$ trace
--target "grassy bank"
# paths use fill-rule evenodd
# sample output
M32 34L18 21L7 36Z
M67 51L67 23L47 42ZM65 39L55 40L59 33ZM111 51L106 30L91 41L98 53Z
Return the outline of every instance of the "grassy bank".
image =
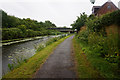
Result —
M9 40L3 40L0 42L5 43L17 41L28 39L39 39L37 38L41 37L41 38L45 36L36 36L38 37L34 37L24 38L13 39Z
M117 69L118 69L116 64L111 63L107 62L104 58L102 58L98 55L96 54L95 56L95 52L94 50L90 50L90 47L92 47L87 44L82 43L76 36L73 40L75 53L75 57L77 62L77 66L78 74L79 78L119 78L117 71Z
M27 60L27 62L21 65L19 68L15 69L4 76L2 77L5 78L32 78L33 74L37 71L46 60L48 57L58 45L66 39L72 35L70 35L61 39L56 42L53 43L49 45L45 48L35 54L34 56Z
M73 38L73 41L74 53L76 65L78 78L102 78L98 71L93 68L90 63L87 59L87 57L85 53L83 52L79 42L75 39L77 38Z
M23 38L13 39L7 40L3 40L0 42L5 43L14 42L15 41L26 40L30 39L31 40L39 39L46 36L48 36L50 35L47 35L43 36L39 36L33 37ZM53 36L54 36L54 35L53 34Z

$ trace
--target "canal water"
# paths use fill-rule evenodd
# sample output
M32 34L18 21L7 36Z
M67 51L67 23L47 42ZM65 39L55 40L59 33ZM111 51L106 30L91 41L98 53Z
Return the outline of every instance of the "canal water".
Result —
M61 35L56 35L58 36L47 36L49 37L46 36L41 39L31 41L20 43L13 44L5 46L2 46L2 75L3 75L10 71L8 67L8 65L13 63L14 59L22 58L27 59L34 55L36 50L35 47L42 43L44 43L48 40L54 37L57 37Z

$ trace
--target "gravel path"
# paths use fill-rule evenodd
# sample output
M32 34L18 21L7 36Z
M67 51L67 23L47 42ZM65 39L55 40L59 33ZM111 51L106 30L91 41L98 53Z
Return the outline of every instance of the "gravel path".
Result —
M74 61L72 59L72 54L71 47L72 49L71 45L72 46L71 42L72 44L72 38L75 36L72 36L68 38L63 42L54 50L53 54L51 54L44 64L42 66L36 73L34 77L35 78L76 78L76 75L74 69Z

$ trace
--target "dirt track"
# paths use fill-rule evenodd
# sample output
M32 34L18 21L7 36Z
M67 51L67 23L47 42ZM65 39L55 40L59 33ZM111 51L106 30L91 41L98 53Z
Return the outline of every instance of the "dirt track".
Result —
M34 77L35 78L76 78L76 75L74 69L74 63L72 59L72 53L71 49L72 43L72 38L75 36L72 36L68 38L63 42L54 50L53 54L51 54L44 64L42 66L36 73Z

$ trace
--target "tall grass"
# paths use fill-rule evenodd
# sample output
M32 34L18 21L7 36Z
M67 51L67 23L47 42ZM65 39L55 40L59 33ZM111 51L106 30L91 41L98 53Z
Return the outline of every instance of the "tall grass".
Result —
M115 34L111 34L113 33L106 35L106 36L101 33L103 32L92 32L88 34L87 31L88 30L82 30L84 31L80 31L80 32L76 37L77 40L80 44L82 49L87 56L87 58L90 62L94 68L100 71L102 76L106 78L118 78L119 76L119 67L117 66L119 66L118 62L119 64L119 49L118 44L119 38L117 33Z

